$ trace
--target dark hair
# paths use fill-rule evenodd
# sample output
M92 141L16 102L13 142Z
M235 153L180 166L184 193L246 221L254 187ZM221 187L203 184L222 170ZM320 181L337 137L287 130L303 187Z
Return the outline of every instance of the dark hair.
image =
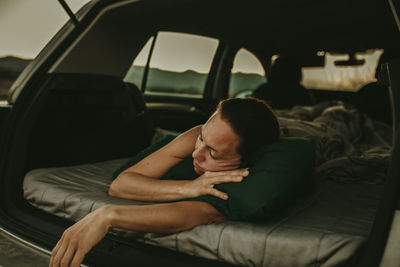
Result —
M276 116L268 104L262 100L254 98L232 98L223 100L219 103L216 111L220 114L221 118L227 121L231 126L240 139L240 144L238 148L238 152L243 158L246 157L255 151L259 146L270 144L279 140L280 134L280 127Z

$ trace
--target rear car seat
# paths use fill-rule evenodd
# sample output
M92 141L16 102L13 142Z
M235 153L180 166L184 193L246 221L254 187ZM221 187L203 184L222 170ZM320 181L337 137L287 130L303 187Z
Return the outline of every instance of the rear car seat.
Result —
M296 105L311 105L316 103L311 92L302 86L300 83L302 77L301 66L295 57L287 55L282 55L274 61L268 74L268 82L261 85L255 89L252 96L264 100L276 109L285 109L290 108Z
M33 127L28 147L28 169L43 167L64 166L101 161L129 156L133 155L150 144L154 130L141 93L135 85L123 82L120 78L102 75L80 74L53 74L49 76L48 94L45 98Z

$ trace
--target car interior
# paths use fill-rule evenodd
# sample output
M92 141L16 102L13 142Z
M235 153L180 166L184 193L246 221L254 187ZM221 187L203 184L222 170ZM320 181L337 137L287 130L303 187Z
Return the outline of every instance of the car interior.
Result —
M95 266L122 265L134 262L146 266L161 264L180 266L348 266L361 266L383 250L382 243L370 241L379 233L378 217L390 184L390 168L395 145L398 115L394 107L393 78L390 74L390 64L399 58L399 33L388 7L378 1L351 1L351 5L343 1L291 3L296 8L289 8L283 3L247 5L190 1L121 1L98 1L90 11L81 12L81 23L54 51L23 91L16 90L10 99L17 99L12 116L21 118L14 126L21 130L9 142L18 144L10 155L13 167L9 167L4 186L14 189L2 197L3 204L15 207L13 216L21 234L40 241L51 249L65 228L95 209L107 204L145 205L149 203L114 198L107 195L113 172L134 155L169 133L180 133L205 122L220 99L231 97L258 97L271 105L279 119L282 137L310 137L316 139L315 187L309 194L299 199L278 217L267 221L232 221L202 226L180 233L164 235L115 229L87 255L86 262ZM207 69L186 71L164 69L155 62L162 49L162 42L172 42L168 38L179 40L194 38L209 45ZM367 62L358 55L379 53L368 67L370 79L350 85L351 89L309 87L304 79L308 69L321 72L327 64L328 55L346 55L334 62L335 69L358 71ZM234 71L239 53L248 53L259 70L249 74ZM320 16L329 9L330 16ZM362 9L355 14L354 10L361 5ZM335 80L328 73L325 78ZM194 47L189 53L196 53Z

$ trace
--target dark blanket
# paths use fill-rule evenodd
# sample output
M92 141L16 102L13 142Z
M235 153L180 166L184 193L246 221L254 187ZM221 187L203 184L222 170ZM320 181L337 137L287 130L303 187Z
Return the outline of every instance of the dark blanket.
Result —
M275 110L280 122L282 135L283 136L313 137L317 142L316 150L316 167L315 176L321 179L328 179L343 183L360 182L374 184L383 182L391 151L392 131L391 126L371 119L350 105L340 101L329 101L322 102L314 106L297 106L289 110Z

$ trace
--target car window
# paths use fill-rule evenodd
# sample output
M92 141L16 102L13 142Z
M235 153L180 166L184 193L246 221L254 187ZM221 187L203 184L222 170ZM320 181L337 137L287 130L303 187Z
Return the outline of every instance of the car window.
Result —
M245 97L250 96L255 89L261 84L266 82L265 72L263 66L255 55L249 51L243 48L241 48L235 56L231 72L229 84L229 97Z
M356 53L354 56L356 61L364 61L364 63L359 65L344 64L340 64L340 62L346 63L350 58L350 54L336 54L319 52L321 56L325 56L325 66L321 67L302 67L302 85L307 88L312 89L347 91L358 91L363 86L376 80L375 74L379 59L383 52L380 48L376 50L371 50L361 53Z
M145 95L175 95L191 97L202 97L208 74L210 70L213 58L217 49L219 42L217 39L191 34L171 32L159 32L156 37L153 50L150 58L148 75L146 83ZM134 60L132 66L123 80L136 84L141 89L145 67L148 63L149 55L154 38L152 36Z
M130 68L124 78L124 81L127 82L135 84L139 89L142 89L143 75L144 77L145 70L152 44L154 40L154 39L153 35L146 43L134 60L131 67Z
M0 1L0 34L1 38L0 53L0 101L7 98L8 91L13 83L29 62L33 60L50 40L69 19L69 17L58 1L48 0L34 1L15 0L11 1ZM77 12L88 0L71 0L67 2L73 12Z

